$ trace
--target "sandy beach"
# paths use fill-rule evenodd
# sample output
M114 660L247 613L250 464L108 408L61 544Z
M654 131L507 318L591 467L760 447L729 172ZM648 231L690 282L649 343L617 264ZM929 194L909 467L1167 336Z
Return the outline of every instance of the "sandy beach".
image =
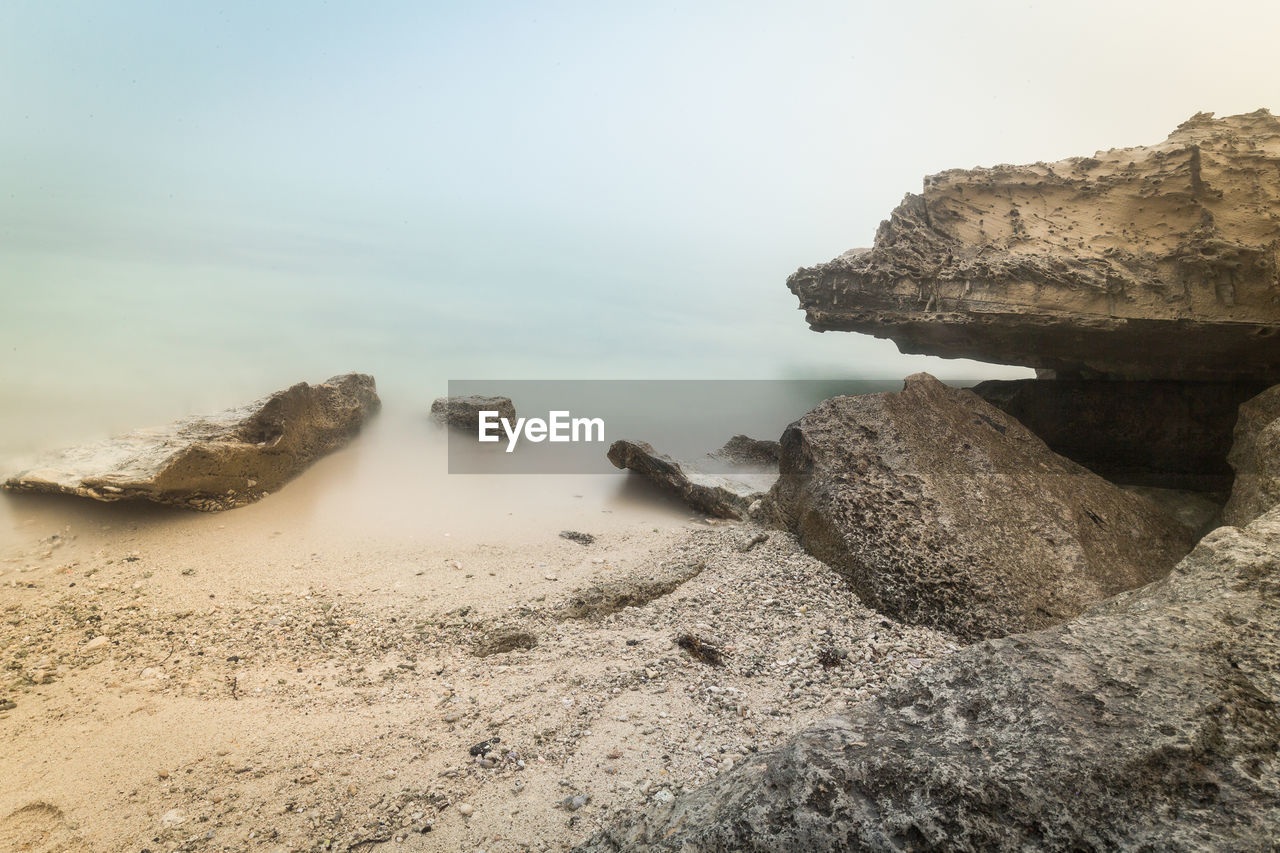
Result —
M572 525L597 537L587 546L560 537L555 525L512 542L444 531L418 542L290 530L270 501L230 513L207 515L118 506L75 507L72 524L51 523L69 502L52 499L0 562L0 631L6 683L0 794L0 847L18 850L368 850L385 843L418 850L564 850L586 837L618 810L639 808L694 786L957 647L945 633L901 626L860 606L841 580L779 531L743 552L758 527L710 521L652 494L643 513L579 512ZM711 666L675 645L682 632L710 639L724 652L723 666ZM280 495L301 498L342 461L339 453ZM581 603L618 598L617 590L654 600L606 614ZM536 646L481 657L485 641L514 633Z

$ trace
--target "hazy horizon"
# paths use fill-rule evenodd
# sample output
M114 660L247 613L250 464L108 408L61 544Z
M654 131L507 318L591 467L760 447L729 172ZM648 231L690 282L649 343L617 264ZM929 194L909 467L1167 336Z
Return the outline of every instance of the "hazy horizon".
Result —
M1280 9L1261 3L1218 3L1212 17L1178 13L1179 3L987 4L701 4L695 9L558 4L221 4L218 9L157 3L10 3L0 12L3 200L0 210L0 268L4 282L0 330L9 351L0 375L1 441L44 435L57 412L108 413L113 429L352 369L373 373L393 398L430 400L449 378L891 378L926 369L946 379L1025 375L1020 369L898 354L892 343L858 335L809 332L784 281L791 271L871 242L877 223L928 174L947 168L1046 160L1159 141L1198 109L1230 114L1280 104L1270 53Z

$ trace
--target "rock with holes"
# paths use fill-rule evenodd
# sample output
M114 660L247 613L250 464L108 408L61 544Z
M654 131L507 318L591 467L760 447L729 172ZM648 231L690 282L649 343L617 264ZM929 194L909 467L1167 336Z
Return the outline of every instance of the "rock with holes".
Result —
M922 194L908 196L879 228L872 250L855 250L820 266L800 270L788 280L814 330L856 331L894 340L902 351L1031 366L1071 373L1141 379L1280 379L1280 119L1264 111L1218 119L1205 112L1192 117L1159 145L1111 150L1054 163L947 171L925 179Z
M1235 479L1230 498L1223 512L1224 523L1243 526L1280 503L1280 386L1274 386L1245 403L1240 408L1234 435L1235 439L1228 460L1235 470Z
M354 373L335 377L316 385L300 383L247 405L211 415L183 419L161 428L147 429L62 451L34 467L9 477L3 485L8 490L73 494L102 501L145 500L205 511L224 510L248 504L279 488L319 457L345 446L380 405L373 377Z
M1242 530L1226 526L1211 533L1164 579L1106 602L1067 624L1041 632L989 641L966 648L870 700L802 732L781 748L746 761L687 795L617 822L578 849L581 853L755 851L908 851L1149 850L1154 851L1275 850L1280 827L1280 508Z
M902 621L944 629L971 640L1048 627L1069 619L1093 603L1161 577L1191 546L1187 529L1143 497L1125 491L1055 453L1022 425L966 390L947 387L925 373L907 378L903 392L839 397L826 401L783 432L780 477L771 494L777 514L809 551L847 576L858 595L869 605Z

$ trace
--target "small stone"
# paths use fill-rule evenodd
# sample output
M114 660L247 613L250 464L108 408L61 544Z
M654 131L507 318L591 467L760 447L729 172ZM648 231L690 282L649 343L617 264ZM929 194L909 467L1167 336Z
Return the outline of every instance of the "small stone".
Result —
M83 647L83 651L93 651L104 647L108 642L108 638L104 635L98 635L88 641Z
M564 798L559 805L570 811L576 811L582 808L590 802L591 796L587 794L579 794Z
M472 814L474 810L470 804L466 803L460 803L457 807L457 811L464 816L468 816Z

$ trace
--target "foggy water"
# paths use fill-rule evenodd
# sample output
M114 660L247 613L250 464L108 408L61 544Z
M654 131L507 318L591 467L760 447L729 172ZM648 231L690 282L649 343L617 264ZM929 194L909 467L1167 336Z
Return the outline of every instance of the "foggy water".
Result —
M648 495L638 501L600 455L602 475L449 477L444 436L425 421L431 399L446 394L449 378L523 379L896 377L866 390L897 386L899 377L915 369L956 370L948 361L899 356L888 343L851 335L817 335L807 330L780 273L747 257L722 274L743 276L747 294L768 283L771 295L726 306L698 293L693 273L646 262L616 275L658 282L632 305L609 306L619 298L601 292L591 304L573 301L574 280L598 281L599 268L569 264L544 287L526 274L519 288L484 284L492 269L450 277L450 261L419 258L417 274L388 268L385 256L369 260L349 247L325 249L327 258L301 252L277 234L276 253L263 249L249 258L235 245L198 251L190 246L95 246L92 251L53 247L0 250L6 286L0 332L7 353L0 363L0 461L6 474L59 447L243 403L299 381L317 382L351 369L375 375L385 410L349 450L319 473L299 477L283 494L289 497L315 490L296 523L361 525L399 536L431 523L459 529L492 520L496 500L511 513L585 512L686 513ZM0 497L0 537L31 529L35 515L46 526L81 502L4 495ZM758 401L762 429L784 425L807 408L799 403ZM872 360L851 357L869 342L882 356ZM1011 375L1009 368L978 367L985 375Z

